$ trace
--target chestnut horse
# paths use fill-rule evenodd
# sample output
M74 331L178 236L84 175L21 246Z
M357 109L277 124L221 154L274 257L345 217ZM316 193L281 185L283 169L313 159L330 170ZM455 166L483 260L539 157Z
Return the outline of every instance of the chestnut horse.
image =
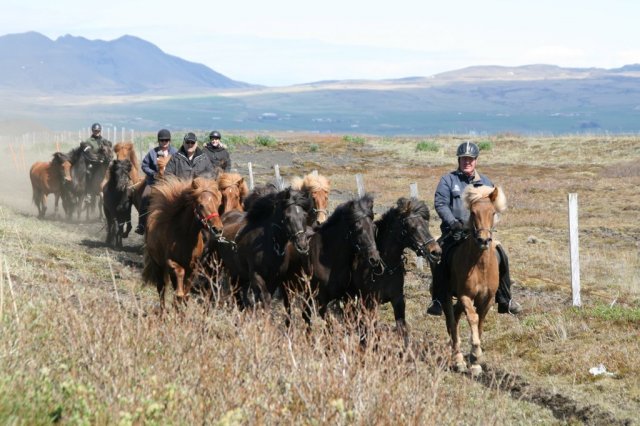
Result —
M139 174L140 165L138 161L134 146L132 142L119 142L114 146L115 160L129 160L131 164L131 170L129 174L131 182L134 184L138 183L140 179L140 172Z
M219 189L222 195L222 202L220 212L221 215L226 212L234 210L243 211L243 202L249 192L248 187L241 175L237 173L223 173L218 176L218 183Z
M308 218L308 225L310 226L323 223L328 217L327 211L330 188L330 183L328 179L321 175L310 173L302 178L298 177L294 177L291 182L291 188L307 193L311 198L314 204L312 213Z
M54 193L55 199L55 208L54 213L57 217L59 200L62 196L63 208L68 217L71 215L71 199L68 186L72 183L71 170L72 165L69 157L65 154L57 151L50 162L37 162L33 164L30 170L30 177L33 193L32 198L38 209L38 218L44 218L47 208L46 202L48 194Z
M185 301L189 294L194 271L203 252L203 233L210 233L217 237L223 228L218 211L221 203L221 195L216 181L199 177L192 180L182 180L173 177L163 179L155 184L151 195L148 221L145 236L144 264L143 277L145 282L155 283L158 291L162 308L164 309L165 289L169 278L175 291L175 301Z
M475 187L468 185L463 194L463 200L471 214L465 227L470 235L454 250L449 265L449 285L450 291L443 305L447 327L451 340L454 367L460 371L466 371L466 365L460 349L460 338L458 326L461 315L465 313L471 329L471 349L470 358L472 374L479 374L482 370L480 363L482 354L481 341L484 320L493 303L499 283L499 265L496 253L496 242L492 238L497 214L506 209L506 198L501 188L485 186ZM453 307L451 295L456 295L458 302Z
M365 307L371 311L377 304L391 302L393 308L397 332L407 341L408 334L405 318L405 304L404 285L405 265L406 259L404 255L405 248L411 248L417 255L425 257L432 263L439 261L441 253L440 247L429 231L429 211L427 205L422 201L415 198L399 198L396 206L387 211L375 224L377 229L376 238L376 246L385 265L384 273L380 274L374 273L373 267L367 262L359 262L353 275L349 292L349 296L361 296Z

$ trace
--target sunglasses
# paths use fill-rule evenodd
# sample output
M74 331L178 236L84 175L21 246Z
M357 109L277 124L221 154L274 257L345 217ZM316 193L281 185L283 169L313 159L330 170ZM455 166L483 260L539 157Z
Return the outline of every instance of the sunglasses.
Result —
M159 139L159 142L170 142L170 139Z
M185 141L184 144L188 145L192 145L196 144L196 141Z

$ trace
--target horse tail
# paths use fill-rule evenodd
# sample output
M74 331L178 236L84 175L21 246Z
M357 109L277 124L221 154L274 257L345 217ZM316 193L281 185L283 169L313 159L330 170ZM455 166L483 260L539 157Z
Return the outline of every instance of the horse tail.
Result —
M153 259L148 250L144 250L144 267L142 273L143 281L146 283L153 283L155 286L159 282L164 280L163 273L162 269L158 263Z

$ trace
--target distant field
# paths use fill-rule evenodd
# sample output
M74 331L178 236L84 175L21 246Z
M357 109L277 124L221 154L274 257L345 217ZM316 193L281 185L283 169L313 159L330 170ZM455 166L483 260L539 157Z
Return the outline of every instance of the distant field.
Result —
M449 354L444 319L426 316L430 272L417 270L413 253L408 253L407 314L412 344L406 351L393 331L391 306L380 306L375 344L362 351L351 321L331 315L329 327L316 317L312 332L307 336L298 310L292 333L283 327L281 306L276 302L272 313L244 313L225 305L207 309L193 301L184 312L159 319L155 289L141 285L142 238L132 234L120 253L104 247L105 232L100 221L67 223L51 217L37 221L25 165L48 159L56 143L50 139L25 144L21 161L18 139L6 138L1 150L11 159L10 143L18 155L0 170L0 289L0 424L46 424L59 421L78 424L485 424L634 424L640 411L640 238L638 186L640 182L640 140L637 136L599 135L548 137L504 133L476 138L482 147L478 168L506 191L509 207L498 226L497 235L510 253L515 297L526 309L519 318L490 311L483 341L488 371L477 381L446 369ZM438 134L427 136L367 135L353 129L336 134L269 131L275 142L263 147L255 139L266 132L224 132L233 139L232 166L245 175L248 161L253 162L259 183L269 181L277 162L285 179L316 169L332 179L331 210L356 193L354 174L362 172L367 190L375 195L377 217L408 193L413 181L432 211L431 231L437 235L439 222L431 206L439 176L455 167L454 150L464 137ZM579 193L582 308L571 307L567 222L567 195L570 191ZM182 101L154 104L167 120ZM593 376L588 370L601 364L614 375ZM207 99L190 103L190 112L206 107ZM228 108L237 107L239 100L222 100ZM144 148L153 138L137 140ZM126 106L133 117L137 106Z

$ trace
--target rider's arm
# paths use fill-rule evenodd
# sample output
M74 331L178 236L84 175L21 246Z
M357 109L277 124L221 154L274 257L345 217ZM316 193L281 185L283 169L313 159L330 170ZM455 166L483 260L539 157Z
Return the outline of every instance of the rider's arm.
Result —
M445 174L441 179L436 189L434 200L434 206L437 213L442 220L442 221L450 226L457 220L451 209L451 184L449 176Z
M142 170L147 176L152 177L153 177L156 172L155 170L150 167L154 164L153 163L151 157L151 150L144 158L141 166Z

